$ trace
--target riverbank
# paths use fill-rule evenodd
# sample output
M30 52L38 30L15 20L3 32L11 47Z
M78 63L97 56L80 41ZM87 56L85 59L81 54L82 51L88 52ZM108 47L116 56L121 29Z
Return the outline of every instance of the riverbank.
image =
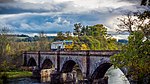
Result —
M5 75L8 79L15 78L30 77L32 76L32 72L26 71L12 71L10 72L3 72L0 74L5 74Z

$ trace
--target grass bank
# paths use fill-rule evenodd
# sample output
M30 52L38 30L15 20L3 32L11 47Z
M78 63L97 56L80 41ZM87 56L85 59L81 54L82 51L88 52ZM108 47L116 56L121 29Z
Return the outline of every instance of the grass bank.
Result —
M2 74L5 73L7 76L7 78L16 78L27 77L31 77L32 76L32 72L26 71L12 71L10 72L2 72Z

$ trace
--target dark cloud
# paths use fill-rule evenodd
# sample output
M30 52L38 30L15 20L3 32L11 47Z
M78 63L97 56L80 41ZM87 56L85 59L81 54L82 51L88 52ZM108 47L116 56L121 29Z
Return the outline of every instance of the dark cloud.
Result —
M68 5L71 5L67 2L61 3L51 3L53 2L49 3L42 3L44 4L40 3L36 3L38 4L32 3L27 3L17 2L13 2L11 3L0 3L0 13L3 14L13 14L24 13L28 12L26 13L36 13L51 12L58 12L65 11L63 9L67 8Z
M121 1L125 1L135 3L141 2L143 0L119 0Z
M50 12L48 10L34 9L26 9L16 8L8 7L4 7L0 6L0 14L12 14L25 13L37 13Z
M16 0L0 0L0 3L4 3L13 2Z

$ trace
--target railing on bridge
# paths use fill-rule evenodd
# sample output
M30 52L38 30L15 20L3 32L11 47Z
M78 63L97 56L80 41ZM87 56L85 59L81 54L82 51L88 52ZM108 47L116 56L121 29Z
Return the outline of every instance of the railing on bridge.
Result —
M66 55L75 56L73 55L82 56L87 56L88 53L88 56L111 56L120 52L120 50L80 50L78 51L51 51L45 52L41 51L37 52L26 52L23 54L39 54L40 53L42 55L59 55L57 54L62 55Z

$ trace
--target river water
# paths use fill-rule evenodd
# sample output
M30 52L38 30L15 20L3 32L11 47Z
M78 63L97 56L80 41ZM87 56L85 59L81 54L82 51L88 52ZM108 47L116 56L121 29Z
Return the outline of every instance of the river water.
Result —
M129 82L120 69L114 69L113 65L112 67L109 68L105 75L107 75L109 77L108 80L108 84L131 84ZM51 79L49 78L44 78L40 80L40 79L26 78L20 78L16 79L9 79L7 84L49 84L44 81L48 81Z
M107 75L109 77L108 80L108 84L130 84L128 80L127 79L124 74L119 68L115 69L113 65L112 67L109 68L105 75Z
M43 84L41 83L40 82L38 79L27 78L20 78L16 79L9 79L7 83L10 84Z

